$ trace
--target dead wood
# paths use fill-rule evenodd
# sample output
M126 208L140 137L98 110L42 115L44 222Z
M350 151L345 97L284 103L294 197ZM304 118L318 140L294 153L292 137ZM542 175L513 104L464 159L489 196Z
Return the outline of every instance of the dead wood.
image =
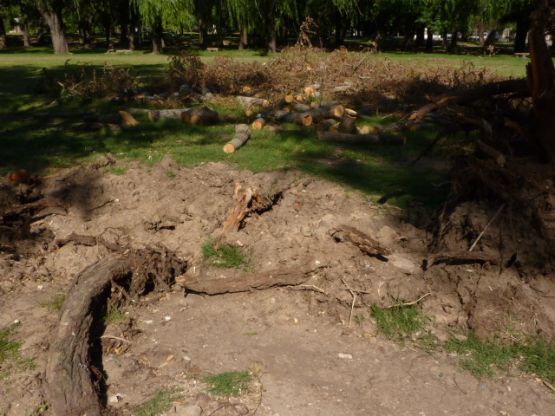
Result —
M390 250L380 245L380 243L371 237L359 230L351 226L346 225L342 225L334 229L330 230L330 235L338 242L348 242L358 247L360 251L368 255L387 261L387 255L391 254Z
M337 143L354 144L388 144L403 145L407 142L404 136L397 134L356 134L327 131L320 131L318 134L319 140Z
M259 190L249 187L245 188L240 184L236 182L234 193L234 197L235 204L230 210L223 226L223 233L240 230L243 220L252 213L261 213L270 209L281 197L281 192L271 195L262 195Z
M105 309L113 283L123 287L133 296L142 295L152 289L166 289L174 283L176 275L184 272L187 264L168 253L148 249L137 251L129 251L125 254L102 259L84 269L79 275L70 291L62 309L60 321L53 334L47 357L44 388L51 413L60 416L73 416L77 415L98 416L104 414L105 410L100 398L102 381L97 375L101 373L101 369L95 367L95 359L91 353L95 342L94 333L100 318L99 314Z
M266 120L264 118L260 117L259 116L251 125L252 129L255 130L262 130L266 124Z
M481 152L482 152L486 155L494 160L500 167L504 167L506 163L506 156L500 152L496 149L481 141L482 140L477 140L477 145Z
M235 126L235 135L233 139L224 145L223 150L226 153L233 153L242 146L250 139L251 133L248 125L244 124L239 124Z
M411 114L408 120L415 122L419 122L431 112L444 108L452 104L467 104L482 99L488 98L492 96L517 92L527 93L527 86L525 80L507 80L493 83L489 83L483 86L465 92L458 95L445 96L441 98L436 102L427 104Z
M182 113L190 110L190 108L183 108L179 109L168 109L154 110L148 111L148 117L150 121L166 120L171 119L176 120L180 120L182 116Z
M242 96L237 96L236 98L239 103L248 108L250 108L254 106L262 107L266 108L270 106L270 101L266 99L254 97Z
M221 279L216 279L196 278L183 281L182 284L186 292L210 295L217 295L229 293L247 292L253 290L263 290L275 287L292 286L296 286L305 283L309 278L311 273L317 270L318 267L313 260L305 262L302 266L294 268L284 269L282 268L267 272L243 274L238 276Z

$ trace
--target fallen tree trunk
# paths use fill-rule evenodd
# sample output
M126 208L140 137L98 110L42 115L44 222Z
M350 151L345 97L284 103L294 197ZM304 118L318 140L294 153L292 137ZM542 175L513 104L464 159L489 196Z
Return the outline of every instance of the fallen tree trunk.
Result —
M282 268L267 272L255 273L226 278L215 279L197 278L185 280L181 284L184 288L186 292L193 293L211 295L217 295L229 293L247 292L253 290L262 290L274 287L293 286L299 285L307 281L312 273L320 267L312 260L308 260L303 265L296 268L284 269Z
M355 134L327 131L318 131L319 140L337 143L350 144L386 144L403 145L407 142L405 136L390 134Z
M199 108L194 108L184 111L181 115L181 119L184 123L194 125L208 125L217 123L219 120L219 116L217 112L206 107L197 107Z
M169 119L180 120L182 117L182 113L191 110L190 108L183 108L181 109L170 109L152 110L148 112L148 116L150 121L154 122L160 120L165 120Z
M239 124L235 126L235 135L233 139L223 146L223 151L228 154L233 153L239 148L245 144L249 140L251 133L249 127L245 124Z
M50 411L57 416L73 416L77 415L102 416L105 410L100 395L100 387L103 382L97 374L101 373L100 363L96 362L91 353L97 340L93 339L101 327L100 315L105 309L113 284L124 287L131 296L144 294L152 287L165 289L175 282L176 274L182 274L186 269L186 263L167 253L162 253L150 250L128 251L125 255L101 259L88 267L79 274L64 303L59 323L53 334L47 357L44 388Z

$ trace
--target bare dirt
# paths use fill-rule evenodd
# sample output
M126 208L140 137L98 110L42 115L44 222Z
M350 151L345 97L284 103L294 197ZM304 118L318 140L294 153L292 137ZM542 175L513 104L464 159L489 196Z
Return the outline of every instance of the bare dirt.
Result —
M115 175L109 160L103 163L64 170L44 179L40 187L45 199L56 201L58 212L34 218L23 235L12 235L5 244L15 249L0 251L0 328L19 321L17 338L23 342L22 356L35 358L35 370L13 370L0 381L0 414L27 415L40 408L46 352L60 313L48 306L56 294L67 293L80 270L97 260L112 254L106 245L55 244L72 233L100 237L110 244L137 249L160 246L188 261L187 278L224 278L247 272L252 274L311 263L315 270L303 285L219 296L185 295L177 283L170 292L149 295L126 305L126 321L106 325L102 363L106 379L105 400L126 414L161 388L177 387L184 393L180 401L202 407L203 415L246 414L273 415L555 415L555 398L537 379L519 374L479 380L459 369L456 358L439 352L428 353L382 339L369 313L369 305L391 306L425 297L419 304L431 320L429 330L442 340L451 332L473 330L484 337L510 330L552 339L555 335L555 281L549 273L524 274L517 268L474 262L460 265L431 264L429 253L431 235L403 221L404 213L393 207L375 205L362 195L293 171L256 174L213 163L193 168L181 168L168 159L153 167L131 164L125 174ZM216 269L203 261L201 247L207 240L220 236L222 225L232 205L235 183L259 189L266 194L281 193L281 198L266 212L248 217L239 231L225 235L225 240L243 247L251 260L245 271ZM202 380L206 374L251 369L258 379L246 396L230 400L210 396ZM366 255L349 242L337 242L330 234L340 225L353 226L372 237L391 252L386 260ZM491 214L473 215L475 229L483 229ZM454 231L467 227L468 214L459 222L453 217ZM478 251L495 237L488 233ZM460 240L469 239L461 230Z

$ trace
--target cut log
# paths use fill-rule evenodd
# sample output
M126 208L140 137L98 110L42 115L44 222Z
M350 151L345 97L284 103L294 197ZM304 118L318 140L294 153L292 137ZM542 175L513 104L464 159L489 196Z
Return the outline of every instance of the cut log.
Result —
M106 308L113 284L124 287L131 296L146 294L151 288L168 289L175 281L176 275L184 273L186 269L186 263L167 253L160 253L150 250L130 251L123 255L103 258L86 268L79 274L64 303L58 325L53 334L46 361L44 389L50 412L57 416L73 416L77 415L98 416L107 414L100 397L100 387L103 382L95 365L98 365L91 353L95 344L99 342L97 337L102 329L102 315Z
M233 153L242 146L249 140L251 133L248 125L244 124L239 124L235 126L235 134L234 138L230 141L223 147L223 151L228 154Z
M345 108L345 114L352 117L356 117L358 116L358 112L354 110L349 108Z
M242 96L237 96L236 98L243 106L247 107L258 106L266 108L270 106L270 101L266 99L254 97Z
M307 281L312 273L320 267L313 260L309 260L297 268L284 269L280 268L272 271L266 272L246 274L222 279L206 279L204 277L184 280L181 284L184 288L186 292L210 295L245 292L253 290L262 290L274 287L293 286L299 285Z
M182 113L191 110L190 108L184 108L180 109L170 109L152 110L148 112L148 116L150 121L154 122L160 120L172 119L179 120L182 118Z
M337 131L340 123L338 120L334 119L324 119L317 124L317 128L318 130L329 131Z
M302 94L299 94L295 96L295 101L297 101L297 103L304 103L306 99Z
M290 104L294 102L295 100L295 98L293 94L287 94L284 98L285 103Z
M266 124L266 120L263 118L257 118L251 125L252 129L255 130L262 130Z
M353 134L357 134L357 132L356 119L352 117L346 116L340 122L337 128L340 132L348 133Z
M378 134L379 132L379 130L377 126L369 125L363 125L365 126L361 126L357 127L357 130L358 134L364 135L371 134Z
M182 121L187 124L196 125L208 125L217 123L219 120L219 116L217 112L206 107L200 107L196 108L193 108L186 111L182 112L181 117Z
M279 110L274 113L274 117L276 121L282 122L295 123L299 125L307 127L313 125L313 118L311 113L306 113L288 112L281 110Z
M136 126L140 124L138 120L134 119L136 118L128 112L126 111L121 110L123 111L119 111L119 113L121 120L121 125L125 127L132 127Z
M359 230L351 226L346 225L342 225L334 229L330 230L331 237L338 242L348 242L358 247L360 251L370 256L376 257L382 260L387 260L387 255L392 253L386 248L380 245L380 243L371 237Z
M295 103L293 104L292 105L292 109L297 112L307 112L311 110L311 108L309 105L301 103Z
M386 134L354 134L335 132L323 132L321 131L317 133L320 140L338 143L353 144L387 144L404 145L406 142L406 138L400 135Z
M345 113L345 110L343 106L339 104L328 106L323 106L321 103L318 108L314 109L310 112L312 116L315 120L319 120L329 118L338 118L338 119L342 118Z

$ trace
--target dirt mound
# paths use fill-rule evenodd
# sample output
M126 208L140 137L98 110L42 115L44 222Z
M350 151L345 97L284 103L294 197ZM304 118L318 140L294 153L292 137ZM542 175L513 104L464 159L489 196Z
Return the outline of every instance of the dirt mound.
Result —
M37 232L27 235L29 242L48 232L53 238L41 242L39 250L17 252L1 249L0 266L4 272L1 284L0 328L16 319L24 322L24 333L37 333L27 339L25 348L39 356L37 364L42 367L44 341L37 342L37 334L46 337L56 321L51 319L44 321L44 313L28 312L37 308L36 293L43 302L57 293L66 293L69 282L85 267L113 252L111 247L138 250L148 247L161 247L189 263L185 279L232 279L244 274L254 278L281 270L289 270L310 261L313 266L302 283L285 290L299 291L295 298L305 300L311 314L329 316L331 321L350 326L355 320L364 328L372 330L369 307L376 304L385 307L418 301L432 320L433 330L441 337L451 331L474 329L482 337L511 329L552 339L555 334L555 309L548 300L555 295L555 280L544 274L522 276L521 270L513 265L500 269L486 248L496 240L495 230L484 234L475 254L483 260L454 263L429 256L430 235L404 222L398 210L372 204L363 195L346 191L337 185L289 171L258 173L233 169L223 163L210 163L194 168L183 168L168 159L153 167L124 163L115 175L109 158L105 163L61 171L37 186L44 200L55 201L59 211L40 218L31 218L29 227ZM235 204L236 183L265 195L279 195L265 211L247 213L238 230L221 234L224 224ZM443 239L445 251L457 250L475 238L467 235L469 221L473 230L482 230L491 216L489 212L476 213L474 205L462 206L451 215L450 239ZM248 259L242 270L217 268L204 261L203 246L210 241L232 244L242 249ZM0 393L12 397L16 391L6 386ZM93 240L71 240L72 235L87 236ZM29 403L41 402L36 395Z

